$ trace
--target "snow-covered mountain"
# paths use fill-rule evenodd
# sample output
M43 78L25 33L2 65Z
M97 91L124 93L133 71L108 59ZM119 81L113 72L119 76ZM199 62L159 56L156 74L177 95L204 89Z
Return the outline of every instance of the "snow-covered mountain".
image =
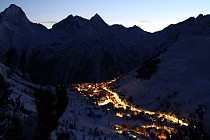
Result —
M1 55L4 56L3 52L7 52L9 48L15 48L17 51L16 65L23 71L28 73L33 81L47 84L76 82L93 81L101 81L113 78L115 76L129 71L139 65L135 60L136 59L133 54L136 53L134 48L137 42L144 40L150 34L137 27L126 28L118 25L110 26L105 23L101 17L97 14L88 20L78 16L70 16L56 24L49 30L38 24L31 23L27 18L23 11L19 7L12 5L1 13L1 18L0 29L1 33L0 42L0 46L2 49Z
M48 39L47 38L46 34L43 33L47 31L46 27L45 27L40 24L36 24L29 21L26 16L22 9L13 4L0 13L0 27L1 39L0 44L1 50L3 49L7 49L10 47L14 47L18 49L18 51L21 51L21 49L26 48L30 48L30 44L39 44L39 41L44 40Z
M171 25L163 30L152 34L144 31L140 28L136 26L126 28L121 25L114 25L110 26L104 22L102 18L97 14L93 16L90 20L77 16L70 15L65 19L55 24L51 29L47 29L40 24L33 23L28 20L25 14L20 7L13 4L0 14L0 59L3 63L8 52L14 56L13 63L24 72L29 74L32 81L43 84L76 83L88 81L96 82L101 81L105 81L112 78L130 71L152 57L161 52L169 46L179 40L194 36L210 34L209 21L210 17L199 15L196 19L192 17L184 21L174 25Z
M118 92L122 92L128 95L133 97L134 103L140 105L142 108L155 111L155 110L159 110L176 114L181 117L182 116L187 116L191 119L200 119L196 111L199 107L201 105L205 107L204 118L204 125L205 129L210 135L210 113L209 109L210 105L210 64L209 66L210 58L209 54L210 52L210 34L205 36L194 36L183 39L169 46L166 50L155 57L151 59L138 68L131 72L120 82Z
M52 29L48 29L41 25L30 22L19 6L12 5L0 13L0 61L8 65L14 63L11 71L12 75L7 76L8 68L0 63L0 84L1 102L0 102L1 123L0 139L8 136L11 128L17 130L22 127L21 131L28 139L31 134L41 139L49 136L53 139L71 136L78 139L93 139L96 134L98 139L122 139L127 138L119 135L112 129L110 124L141 124L145 121L139 120L121 118L114 113L110 113L108 108L99 107L88 98L81 95L69 88L64 93L62 84L56 88L51 86L41 86L23 79L23 78L42 84L58 84L62 83L67 84L71 82L77 83L86 81L91 82L105 81L123 73L129 72L118 84L109 86L118 87L115 94L119 94L118 101L129 96L132 103L137 107L154 112L169 112L181 118L184 117L194 120L202 120L204 123L204 130L210 134L209 108L210 104L210 94L208 93L210 89L210 68L209 64L210 60L210 15L200 15L196 18L192 17L175 25L171 25L163 30L155 33L148 33L136 26L130 28L126 28L121 25L114 25L110 26L104 22L102 18L97 14L89 20L78 16L69 16L65 19L55 24ZM96 92L102 90L99 102L103 101L110 98L108 92L112 93L116 89L106 89L103 84ZM89 84L86 93L91 93L91 88L96 87L101 84ZM18 119L18 125L10 119ZM5 122L12 122L11 127ZM18 134L14 133L14 136L22 137ZM24 74L18 71L19 68Z

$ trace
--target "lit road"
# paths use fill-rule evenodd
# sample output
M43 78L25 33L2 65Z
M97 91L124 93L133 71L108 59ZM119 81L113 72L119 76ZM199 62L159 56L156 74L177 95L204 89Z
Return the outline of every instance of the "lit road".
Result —
M149 125L141 125L141 129L135 128L137 129L131 131L137 134L147 136L150 134L147 131L150 131L151 128L155 128L158 130L164 130L168 132L168 133L175 132L176 131L174 126L188 126L188 123L180 119L173 114L174 115L165 114L167 113L155 112L151 111L140 108L136 108L133 104L129 103L126 101L121 99L118 93L112 90L110 85L118 80L116 79L110 81L101 83L87 83L77 84L74 86L78 92L90 98L95 97L96 100L97 98L97 104L100 106L104 106L110 104L108 103L112 103L114 108L122 108L124 111L116 113L115 116L122 118L126 115L128 117L132 118L133 115L137 115L141 113L149 115L151 120L156 121L159 119L165 120L167 121L161 123L166 124L166 122L168 122L168 126L157 124L153 123ZM129 134L131 136L135 138L137 137L134 134L130 132L131 128L125 128L121 126L117 125L113 125L113 127L116 131L118 133L122 134L123 130L126 130ZM166 139L166 137L165 133L160 133L163 131L161 131L156 135L161 139ZM132 112L129 114L125 112L129 112L127 111ZM145 115L143 115L143 119ZM146 133L145 130L145 128L146 129Z

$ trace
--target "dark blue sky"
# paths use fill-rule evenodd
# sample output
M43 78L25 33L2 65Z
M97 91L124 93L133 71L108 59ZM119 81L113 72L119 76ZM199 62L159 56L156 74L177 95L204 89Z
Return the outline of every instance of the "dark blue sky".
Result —
M108 24L122 24L127 27L131 26L136 25L147 31L156 31L162 29L170 24L179 22L184 20L192 16L196 16L201 13L205 15L206 14L210 14L210 10L209 6L210 4L210 0L129 0L80 0L25 0L0 0L0 11L2 11L6 8L12 3L17 5L21 7L25 12L27 16L32 22L41 23L50 28L54 23L59 21L65 18L70 14L82 16L83 17L89 19L97 12Z

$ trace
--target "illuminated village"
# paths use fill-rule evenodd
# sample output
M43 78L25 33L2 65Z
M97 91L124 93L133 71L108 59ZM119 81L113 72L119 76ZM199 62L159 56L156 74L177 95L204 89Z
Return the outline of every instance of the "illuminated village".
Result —
M110 81L101 83L88 83L78 84L74 85L74 86L78 92L87 97L94 103L104 107L111 112L116 116L125 120L136 120L137 124L125 124L121 125L117 124L111 124L111 126L117 133L122 135L131 137L135 139L139 139L143 137L148 138L152 137L156 137L160 139L168 139L170 138L181 130L183 131L187 131L189 126L188 125L188 118L179 118L175 115L170 113L155 112L147 110L137 107L131 103L129 98L119 94L115 92L116 85L114 85L118 79L115 79ZM192 126L195 127L197 126Z

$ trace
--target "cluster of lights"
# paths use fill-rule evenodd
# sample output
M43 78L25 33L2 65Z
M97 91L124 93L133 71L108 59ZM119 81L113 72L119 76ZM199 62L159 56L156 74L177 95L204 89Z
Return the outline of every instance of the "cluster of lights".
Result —
M97 96L98 96L103 92L101 92L103 89L104 98L103 99L105 100L101 100L97 101L98 105L101 106L108 105L106 104L112 103L115 109L116 108L121 108L125 110L129 110L131 112L135 115L142 112L145 114L152 115L156 115L157 118L163 118L174 124L182 126L188 126L188 123L184 122L174 115L167 114L159 112L155 112L147 110L141 109L142 108L137 108L133 105L120 99L119 94L111 90L110 85L111 83L116 82L117 79L115 79L110 81L101 83L90 83L76 84L75 87L77 90L79 92L90 97ZM145 125L140 127L149 129L151 128L162 129L168 131L169 133L174 132L174 128L165 126L161 126L154 124L150 124L152 125ZM121 133L123 132L121 131L126 129L118 125L115 125L115 129L117 133ZM123 113L116 113L115 116L122 118L123 118L125 114ZM146 135L146 134L139 131L135 131L135 133L142 135ZM160 135L159 138L164 139L165 137L166 136ZM132 117L131 114L126 114L126 116L131 118ZM156 120L154 119L150 119L154 121ZM106 94L104 94L105 91Z

